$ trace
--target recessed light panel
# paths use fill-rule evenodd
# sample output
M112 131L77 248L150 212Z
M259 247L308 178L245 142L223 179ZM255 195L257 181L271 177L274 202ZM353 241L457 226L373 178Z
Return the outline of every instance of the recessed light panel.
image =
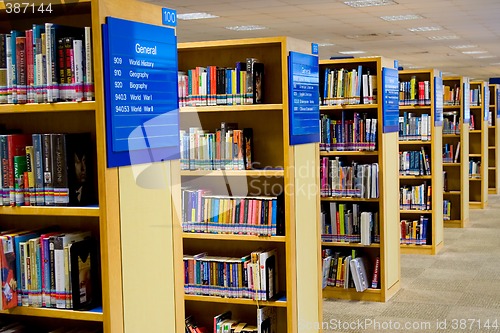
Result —
M318 46L322 47L333 46L336 44L330 43L318 43Z
M414 32L422 32L433 31L437 31L442 30L442 28L438 26L423 26L425 27L420 27L408 28L409 31Z
M392 5L397 4L397 2L390 0L351 0L349 1L344 1L344 5L345 4L352 7L368 7L377 6Z
M450 48L455 49L461 49L474 48L478 46L476 45L468 44L465 44L461 45L455 45L449 46Z
M423 17L419 15L409 14L407 15L399 15L389 16L385 16L379 17L382 19L386 21L401 21L419 19L423 18Z
M337 53L344 54L349 54L347 55L354 54L361 54L365 53L365 51L361 51L357 50L355 51L340 51Z
M462 51L463 54L483 54L488 52L486 51L482 51L476 50L478 51Z
M455 35L450 35L446 36L433 36L427 37L431 40L450 40L459 39L459 37Z
M267 29L266 27L257 25L245 25L241 26L233 26L225 27L226 29L236 31L245 31L262 30Z
M203 19L218 18L219 16L214 15L207 13L201 12L197 12L195 13L191 13L177 14L177 18L181 20L194 20Z

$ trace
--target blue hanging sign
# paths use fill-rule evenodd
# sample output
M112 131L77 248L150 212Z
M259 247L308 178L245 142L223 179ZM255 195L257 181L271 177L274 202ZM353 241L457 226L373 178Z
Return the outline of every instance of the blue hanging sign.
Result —
M179 120L177 82L177 42L174 29L108 17L102 27L103 39L105 96L106 108L107 161L108 167L113 167L175 159L179 159Z
M464 123L469 123L470 121L470 84L468 80L469 79L465 79L463 85L463 110L464 116L463 114Z
M382 68L382 98L383 128L384 133L394 132L398 132L399 128L399 78L397 69L389 68Z
M489 87L487 83L485 83L484 86L484 95L483 93L484 99L483 103L484 113L484 120L489 121L489 116L490 110L489 112L490 102L490 94Z
M167 26L176 27L177 25L177 17L176 10L171 9L167 8L162 8L162 24Z
M443 120L443 84L442 77L435 77L434 80L434 111L435 109L434 118L434 126L438 127L443 125Z
M316 56L294 52L290 52L288 59L289 75L289 117L290 145L304 144L307 143L319 142L320 138L320 134L319 121L320 117L319 108L319 66L318 57Z
M312 48L311 53L314 55L318 55L319 53L319 45L316 43L312 43L311 48Z

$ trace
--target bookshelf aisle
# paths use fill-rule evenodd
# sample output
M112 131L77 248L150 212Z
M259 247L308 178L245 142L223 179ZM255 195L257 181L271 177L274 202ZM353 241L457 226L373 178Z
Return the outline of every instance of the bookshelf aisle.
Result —
M398 224L399 210L393 203L398 201L397 183L392 181L398 176L397 163L397 133L384 133L382 120L383 106L382 67L392 67L392 62L379 57L341 60L320 60L321 130L320 157L321 163L321 222L322 245L324 290L322 297L386 302L399 290L400 263L399 234ZM358 270L364 271L367 277L365 285L355 277Z
M228 314L233 320L255 326L262 311L269 311L275 319L277 333L296 333L299 322L321 322L319 232L317 212L319 204L317 185L319 177L317 144L290 145L288 105L289 101L287 56L290 50L310 54L311 44L284 37L188 43L179 43L178 51L181 91L181 171L183 194L183 248L186 273L184 302L186 317L211 331L216 319ZM235 287L226 292L218 288L216 279L196 276L195 266L218 275L215 261L233 271L228 286ZM268 269L256 272L254 268L259 262ZM243 271L248 273L248 282L239 280ZM195 86L197 78L201 78L199 91Z
M489 102L485 103L489 94L489 89L484 81L470 81L470 120L469 143L469 204L472 209L478 209L486 208L488 200L488 122L486 118L489 112Z
M443 148L443 165L444 188L443 195L444 226L463 228L467 223L469 219L469 122L470 115L469 102L470 91L469 79L466 77L443 77L443 145L449 149Z
M489 84L490 97L488 123L488 194L500 194L500 153L496 150L500 148L500 127L498 123L498 116L500 92L500 86L497 84Z
M443 183L442 150L443 146L442 133L442 124L436 124L436 107L440 108L439 113L442 113L442 96L436 96L436 84L436 80L441 80L437 71L433 69L427 70L405 70L399 71L400 90L399 125L399 158L400 211L401 253L410 254L437 254L443 246Z

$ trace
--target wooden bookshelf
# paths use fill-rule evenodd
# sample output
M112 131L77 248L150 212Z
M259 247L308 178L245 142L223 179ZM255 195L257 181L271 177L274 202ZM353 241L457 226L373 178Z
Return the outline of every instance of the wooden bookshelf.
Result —
M399 151L401 155L406 151L420 151L416 155L421 157L423 148L428 161L429 170L426 172L425 156L419 161L415 159L414 166L411 165L411 159L407 162L410 169L420 169L418 176L405 176L404 163L401 167L399 182L400 189L410 189L414 186L424 186L425 205L430 204L426 209L409 209L400 207L400 221L418 221L427 218L427 234L423 236L426 240L426 244L408 245L405 239L401 237L401 253L410 254L437 254L443 245L443 175L442 170L443 166L442 155L443 140L442 135L442 124L436 125L436 100L443 97L436 95L435 79L440 77L436 69L423 69L421 70L405 70L399 71L400 93L400 132ZM429 140L404 140L410 136L423 136ZM429 185L431 189L431 197L427 198ZM416 118L415 125L412 118Z
M470 128L469 139L469 160L479 162L481 167L478 169L479 177L472 176L470 179L469 190L469 196L470 208L475 209L487 208L488 198L488 146L488 123L487 116L489 112L489 102L487 97L489 96L489 87L487 83L483 81L470 81L471 100L473 104L470 109L471 119L470 126L474 121L474 129Z
M374 151L362 151L358 150L350 151L337 151L334 147L327 151L324 144L319 155L329 161L338 157L343 166L351 166L354 161L360 165L364 164L379 163L379 176L378 180L379 192L378 198L367 199L332 196L325 192L322 193L321 204L321 210L324 217L323 224L330 220L328 216L331 207L345 204L348 210L354 204L359 205L359 211L378 212L379 224L380 244L372 241L370 246L357 243L322 241L323 252L329 250L333 253L338 252L342 255L350 255L353 250L360 256L365 259L367 274L371 279L376 258L380 257L379 284L380 289L368 289L363 292L356 292L355 288L344 288L328 286L323 290L323 298L329 298L386 302L400 289L400 262L398 237L399 233L398 226L393 222L398 219L399 211L394 202L398 202L398 190L397 185L393 180L398 177L397 162L397 155L393 153L397 149L398 141L397 133L383 133L382 120L382 67L393 68L393 62L379 57L365 58L320 61L320 93L324 104L333 103L325 100L325 73L328 68L331 72L343 69L350 72L354 70L358 71L361 65L361 74L371 73L378 87L373 104L354 104L356 100L345 102L341 105L320 105L320 112L322 116L336 121L344 119L352 121L356 112L361 119L378 119L377 128L376 143ZM331 182L331 177L322 170L324 184ZM322 132L322 144L327 143L328 139L324 128ZM363 143L363 134L359 131L359 140Z
M488 135L488 194L500 194L500 153L496 151L500 148L500 127L498 121L498 116L500 93L500 86L497 84L489 84L489 110Z
M469 180L468 176L469 168L469 125L468 120L464 123L464 114L469 114L469 103L464 103L465 95L468 99L470 94L469 81L467 77L456 76L458 77L443 77L443 84L445 94L446 92L446 87L453 89L458 87L459 91L454 95L459 98L454 101L450 101L450 95L444 96L443 129L443 144L453 145L453 158L455 155L457 146L460 142L460 149L457 161L451 164L447 163L443 163L443 169L446 173L446 180L447 188L443 193L443 200L447 200L451 203L450 220L444 220L444 227L454 227L462 228L468 223L469 217ZM457 127L451 130L444 125L451 123L454 119ZM461 167L456 167L458 162Z
M319 177L319 144L289 145L288 90L288 51L310 52L310 43L300 41L285 37L264 38L187 43L178 44L179 70L184 71L200 66L211 65L230 68L250 57L259 59L265 66L263 104L223 106L186 106L180 108L181 129L186 130L194 126L211 132L220 127L221 122L238 123L238 128L253 128L254 160L258 166L259 170L181 170L182 186L197 189L210 189L213 193L221 195L259 196L284 194L284 236L261 236L226 234L183 233L182 251L191 255L206 251L209 256L230 256L241 257L259 249L277 249L277 265L279 291L283 296L277 301L259 301L248 299L185 294L183 298L186 315L193 315L198 323L212 330L214 316L228 310L232 311L234 319L256 324L256 307L265 306L276 307L279 322L277 333L295 333L299 319L314 322L321 322L322 313L321 285L319 268L321 264L319 234L319 223L313 223L318 220L319 194L301 192L294 189L308 184L317 185ZM307 170L311 171L304 175L295 174L293 170Z

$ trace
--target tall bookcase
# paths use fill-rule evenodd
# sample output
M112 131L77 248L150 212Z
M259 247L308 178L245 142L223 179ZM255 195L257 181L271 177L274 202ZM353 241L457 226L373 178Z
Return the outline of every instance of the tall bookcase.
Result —
M453 155L451 162L443 162L443 169L446 173L444 182L445 186L443 194L443 199L444 203L448 202L452 205L446 208L448 214L445 211L444 216L449 215L449 219L444 220L444 227L454 227L463 228L467 223L469 219L469 180L468 176L469 170L469 116L470 112L468 99L470 98L470 89L468 77L443 77L443 144L453 145ZM457 151L458 144L460 146L458 156Z
M200 325L212 328L214 316L231 310L233 319L255 325L257 309L263 306L276 308L278 323L277 333L286 333L298 332L298 322L321 322L321 287L318 268L320 264L319 245L319 227L317 213L319 205L319 195L316 190L319 178L318 157L318 144L290 145L289 125L288 52L294 51L310 54L311 44L285 37L251 39L188 43L179 43L178 48L179 70L185 72L200 66L216 66L222 68L235 68L236 62L245 62L247 58L255 58L264 64L263 93L263 104L202 106L185 106L180 109L181 130L197 127L212 133L223 123L237 123L239 129L253 128L253 167L249 170L182 170L182 187L193 189L207 189L216 194L223 194L232 199L242 196L284 195L284 236L256 236L240 234L231 230L227 233L192 233L188 230L183 233L183 249L185 256L205 252L210 256L241 257L258 250L277 249L278 290L281 294L277 300L267 301L239 298L227 298L186 293L184 297L186 316L192 315Z
M497 84L489 84L490 97L489 110L490 111L488 126L488 194L500 194L500 155L497 151L500 147L500 127L498 123L498 114L500 90L500 86Z
M436 95L435 79L440 77L438 71L433 69L427 70L405 70L399 71L400 90L399 150L400 156L400 174L399 178L400 192L401 252L407 254L437 254L443 246L443 180L442 151L443 145L441 124L436 127L436 98L443 98ZM412 234L414 228L423 233L414 238Z
M485 101L486 89L490 90L484 81L470 81L471 101L470 112L471 116L469 136L469 170L469 200L470 208L475 209L487 208L488 198L488 122L485 117L489 112L489 105L485 105Z
M386 302L399 290L400 268L400 254L398 221L400 209L393 203L398 202L398 184L392 180L398 178L397 161L397 132L383 133L383 99L382 73L383 67L392 68L393 62L379 57L342 60L320 60L320 93L323 103L320 107L322 119L322 141L320 155L322 162L322 189L321 208L323 216L322 227L322 251L338 252L342 256L350 256L354 250L359 258L363 256L368 277L371 283L377 259L379 257L378 285L359 293L355 289L329 285L323 291L323 298L332 298ZM356 196L358 186L364 189L364 185L356 185L346 186L354 189L354 194L342 190L350 180L340 180L337 184L331 175L330 162L338 160L341 165L358 170L362 166L378 164L378 196ZM340 217L329 217L335 207L340 207L345 204L345 209L361 212L372 213L374 233L367 235L370 241L362 243L358 240L352 242L342 234L341 221L347 221ZM372 126L375 119L377 128L367 132L369 118ZM354 82L358 82L359 90L350 90ZM336 222L340 228L333 229ZM324 225L331 225L328 231ZM359 104L360 100L367 104ZM342 79L344 83L338 84Z
M99 327L106 333L123 333L126 326L128 331L154 331L160 329L179 332L184 330L184 310L181 302L176 303L176 292L181 291L177 298L182 298L182 255L173 244L176 236L181 239L180 228L174 206L180 206L179 161L157 163L148 169L158 186L153 188L139 184L138 176L149 164L140 165L139 171L132 167L106 168L106 137L104 81L102 41L102 25L108 16L157 25L161 25L162 7L134 0L113 1L109 0L71 0L50 2L51 12L46 10L49 3L37 0L30 3L25 12L7 14L4 2L0 2L0 32L7 32L13 29L24 30L32 28L33 24L53 23L63 25L81 27L91 27L95 101L83 102L64 102L16 105L0 104L0 122L8 128L20 129L25 133L57 133L90 132L92 139L92 152L95 156L93 168L99 205L94 207L0 207L0 229L32 229L54 225L60 226L62 231L87 230L99 241L100 280L102 293L102 307L88 311L79 311L24 307L0 311L1 320L15 320L34 327L37 332L46 332L59 327L72 328ZM159 253L163 260L157 260ZM142 266L138 275L138 265Z

